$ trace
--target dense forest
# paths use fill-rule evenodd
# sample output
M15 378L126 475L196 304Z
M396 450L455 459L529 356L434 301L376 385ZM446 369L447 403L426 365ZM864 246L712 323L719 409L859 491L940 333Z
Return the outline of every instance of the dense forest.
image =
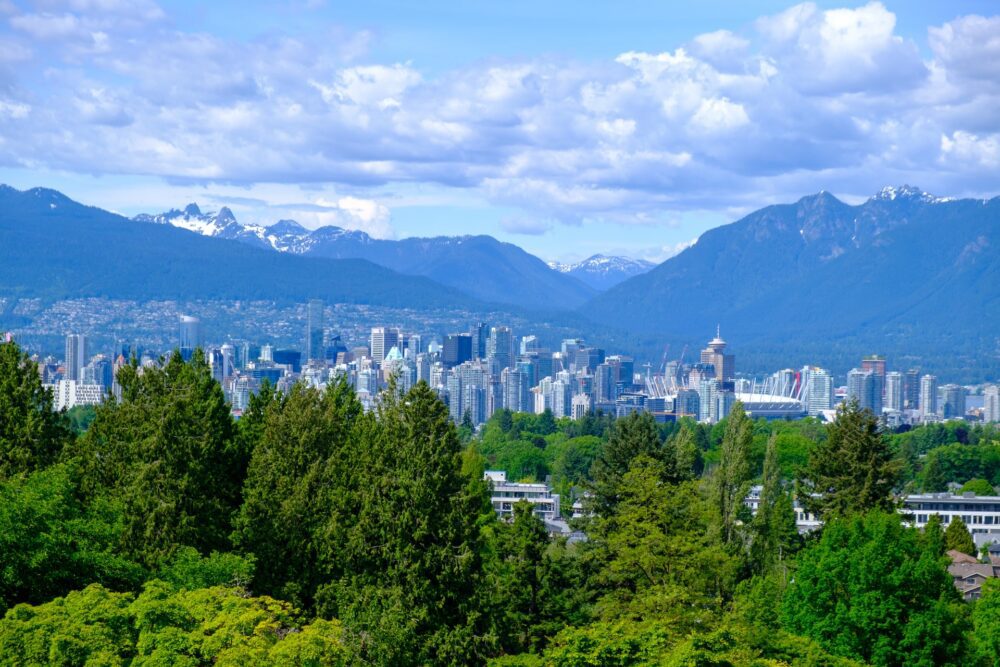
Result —
M971 551L967 531L907 528L896 511L898 494L910 489L940 490L953 481L981 491L1000 483L1000 439L993 429L946 424L889 435L869 412L847 405L835 423L753 421L738 406L720 425L660 424L640 413L616 421L596 414L577 421L499 411L478 434L450 422L446 405L422 382L403 395L391 388L368 413L344 383L320 392L300 384L284 395L265 387L237 422L200 354L187 364L174 355L157 368L126 367L119 372L122 399L71 414L56 412L32 362L15 343L2 343L0 361L0 665L712 665L1000 665L1000 581L988 580L981 600L962 602L946 569L948 547ZM585 517L572 520L584 541L552 536L524 502L509 523L496 519L483 475L486 468L504 468L511 478L549 479L560 494L583 503ZM822 529L804 537L795 530L794 493L825 521ZM751 516L743 500L752 485L761 485L759 511Z

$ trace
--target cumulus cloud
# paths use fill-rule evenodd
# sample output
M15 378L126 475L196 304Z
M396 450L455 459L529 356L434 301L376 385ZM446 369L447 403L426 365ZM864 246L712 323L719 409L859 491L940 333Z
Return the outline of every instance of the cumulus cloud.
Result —
M375 235L392 235L388 207L365 194L367 188L425 184L454 187L523 211L501 225L512 233L544 233L551 225L599 219L628 224L666 224L673 212L697 210L738 211L824 188L851 195L873 192L891 177L949 194L995 186L1000 106L1000 17L966 16L928 30L929 58L922 58L916 43L898 34L895 15L879 2L825 11L811 3L797 5L739 30L708 32L664 52L627 51L612 60L584 62L551 57L478 63L431 75L409 62L365 62L370 35L319 25L312 34L273 32L247 41L183 30L155 3L118 0L40 0L28 11L9 3L0 15L0 63L15 63L0 71L0 163L90 173L151 175L177 182L239 184L331 184L354 195L314 203L303 223L353 225Z

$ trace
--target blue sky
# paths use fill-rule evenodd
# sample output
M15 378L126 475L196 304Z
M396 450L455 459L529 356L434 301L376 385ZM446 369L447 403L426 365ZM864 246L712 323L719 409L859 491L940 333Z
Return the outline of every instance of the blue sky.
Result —
M198 202L205 209L229 204L241 221L263 223L291 217L310 227L332 224L361 229L380 237L483 233L516 243L546 259L573 260L601 251L661 260L693 241L702 232L769 203L784 202L824 189L855 203L888 184L912 183L941 196L987 196L1000 192L1000 17L993 2L750 3L732 2L284 2L155 3L150 0L0 0L0 181L20 187L49 185L79 200L131 215Z

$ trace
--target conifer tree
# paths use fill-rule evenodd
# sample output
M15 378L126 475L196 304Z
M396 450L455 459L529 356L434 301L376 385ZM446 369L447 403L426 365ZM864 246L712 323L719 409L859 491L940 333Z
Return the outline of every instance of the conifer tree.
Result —
M14 341L0 342L0 480L41 469L53 463L72 436L65 415L54 412L51 392L43 387L37 366Z
M613 514L620 499L622 479L637 456L645 454L659 460L664 456L659 438L659 432L652 414L635 412L616 421L612 427L611 433L593 464L591 473L593 479L590 499L595 513L601 516L609 516ZM676 468L675 462L671 460L671 471Z
M974 541L965 523L959 515L954 515L947 527L944 533L944 538L946 550L954 550L972 556L977 556L977 549Z
M893 511L896 503L892 494L898 480L901 464L895 457L890 443L883 432L878 419L870 410L860 408L855 399L838 409L836 420L829 426L827 439L821 442L811 451L804 479L800 480L803 490L800 499L806 509L824 520L837 516L841 517L873 510Z

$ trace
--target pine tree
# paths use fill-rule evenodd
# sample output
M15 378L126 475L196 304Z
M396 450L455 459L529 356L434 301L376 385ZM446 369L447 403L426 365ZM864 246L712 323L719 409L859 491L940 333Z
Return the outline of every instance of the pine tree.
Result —
M751 485L750 449L752 442L752 421L745 413L741 402L737 401L728 416L720 452L720 462L713 472L710 483L711 506L715 515L715 523L714 528L723 544L731 548L738 546L742 540L738 524L741 514L745 513L745 499Z
M965 523L959 515L954 515L951 520L946 529L944 535L945 546L947 550L953 550L973 556L977 555L977 549L974 541Z
M855 399L838 409L836 420L828 427L828 438L820 443L811 451L804 479L800 480L804 493L800 494L800 499L806 509L824 520L837 516L843 516L875 510L893 511L896 505L892 494L898 480L901 464L895 457L890 443L882 431L878 418L869 409L861 409Z
M923 532L923 538L925 546L927 549L938 556L943 556L948 548L946 545L942 520L940 514L932 514L925 525Z
M37 367L15 342L0 342L0 480L41 469L53 463L72 437L66 415L54 412L51 392L43 387Z

